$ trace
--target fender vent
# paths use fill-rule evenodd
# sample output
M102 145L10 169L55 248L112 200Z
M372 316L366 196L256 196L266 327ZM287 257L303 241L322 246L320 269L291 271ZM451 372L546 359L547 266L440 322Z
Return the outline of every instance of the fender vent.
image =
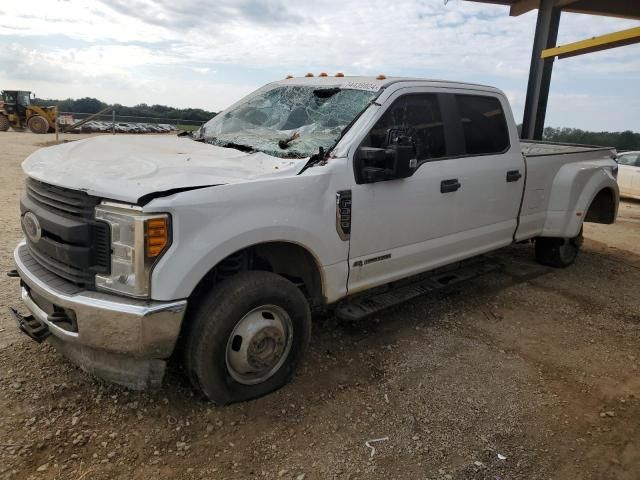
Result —
M352 206L352 194L351 190L343 190L336 193L336 228L340 238L345 241L350 239Z

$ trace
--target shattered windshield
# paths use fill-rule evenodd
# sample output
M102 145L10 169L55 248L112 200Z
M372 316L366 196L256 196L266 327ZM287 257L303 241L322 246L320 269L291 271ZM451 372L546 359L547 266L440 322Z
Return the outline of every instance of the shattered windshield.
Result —
M291 158L306 158L318 153L321 147L326 151L333 147L343 131L366 107L375 95L375 92L351 89L342 89L335 87L326 87L291 85L261 89L247 97L215 117L204 125L200 133L201 138L208 143L250 151L261 151L273 156Z

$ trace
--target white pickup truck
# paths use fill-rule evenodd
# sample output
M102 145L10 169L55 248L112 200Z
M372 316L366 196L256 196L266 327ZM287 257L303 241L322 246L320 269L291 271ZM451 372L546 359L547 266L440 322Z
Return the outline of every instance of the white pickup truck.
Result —
M549 266L564 267L573 263L581 243L583 222L614 223L618 206L617 166L614 149L520 141L506 96L499 89L473 84L404 78L324 76L287 79L266 85L213 118L191 137L155 136L99 136L39 150L25 160L26 192L20 203L24 236L14 255L29 316L14 312L21 330L40 342L46 338L84 369L100 377L138 389L161 383L167 359L178 350L195 387L218 404L257 398L286 384L292 377L310 339L312 311L332 305L347 305L366 291L522 241L534 240L536 259Z

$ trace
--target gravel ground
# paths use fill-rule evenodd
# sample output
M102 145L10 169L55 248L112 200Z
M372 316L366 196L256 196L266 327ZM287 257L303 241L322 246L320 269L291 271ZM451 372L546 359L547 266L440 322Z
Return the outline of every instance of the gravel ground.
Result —
M19 306L17 280L0 276L0 471L0 478L69 479L137 479L160 478L201 479L388 479L602 479L639 480L640 474L640 203L623 202L615 227L587 225L584 249L575 265L560 271L536 265L530 245L516 245L494 255L488 261L500 261L504 268L437 296L420 298L356 324L339 323L331 316L317 319L307 360L292 384L262 399L228 407L215 407L194 394L175 363L162 389L150 392L133 392L94 380L61 358L48 344L39 345L18 334L5 306ZM0 225L0 270L12 269L11 251L20 237L18 201L24 186L19 162L47 139L23 133L0 133Z

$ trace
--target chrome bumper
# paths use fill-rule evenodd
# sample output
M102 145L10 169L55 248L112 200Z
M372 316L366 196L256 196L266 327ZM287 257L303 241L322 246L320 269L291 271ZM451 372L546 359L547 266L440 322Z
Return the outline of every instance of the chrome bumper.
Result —
M25 242L21 242L14 251L14 259L22 283L22 300L34 317L48 327L53 338L51 342L84 369L115 382L135 387L141 382L119 381L117 377L121 373L129 376L139 366L148 373L153 372L157 377L159 365L157 361L168 358L173 352L187 305L186 300L170 302L159 302L139 300L93 291L78 291L74 285L51 274L31 257ZM75 316L77 328L73 331L63 328L52 321L50 316L38 302L40 298L57 307L72 311ZM160 381L164 370L164 362L161 363ZM143 384L157 383L153 381L143 380Z

